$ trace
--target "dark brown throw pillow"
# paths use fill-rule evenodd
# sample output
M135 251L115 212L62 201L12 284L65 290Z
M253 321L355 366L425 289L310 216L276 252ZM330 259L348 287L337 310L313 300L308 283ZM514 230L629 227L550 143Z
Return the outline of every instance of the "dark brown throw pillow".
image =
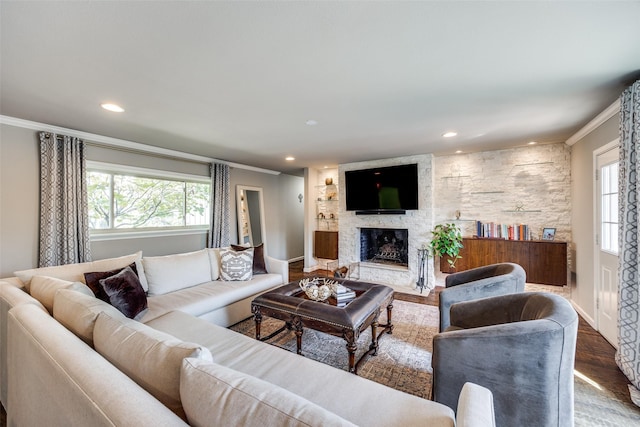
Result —
M134 318L147 309L147 298L143 289L137 276L130 267L126 267L118 273L105 279L100 279L99 283L103 288L109 299L108 302L129 318Z
M259 245L254 247L253 264L253 274L268 274L264 257L264 248L263 243ZM245 250L251 248L245 246L235 245L231 245L231 248L236 252Z
M106 278L110 277L122 271L125 268L120 268L112 270L101 272L94 272L84 273L85 281L86 285L92 290L94 294L97 298L109 303L109 298L100 284L99 281ZM137 276L138 274L135 262L128 265Z

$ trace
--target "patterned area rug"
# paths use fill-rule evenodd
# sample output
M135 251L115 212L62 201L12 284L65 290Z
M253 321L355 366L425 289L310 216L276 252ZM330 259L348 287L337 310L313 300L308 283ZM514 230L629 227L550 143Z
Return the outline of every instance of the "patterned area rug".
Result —
M358 375L399 390L424 398L429 398L431 386L431 364L432 338L437 333L438 317L437 307L396 300L392 315L394 329L392 334L383 334L379 340L379 349L377 355L366 358L358 367ZM348 370L348 353L343 339L305 328L302 340L302 351L304 356L343 370ZM285 331L268 341L272 344L296 352L295 332ZM252 318L230 327L235 331L251 337L255 337L255 325ZM262 336L266 336L282 326L284 322L264 317L261 328ZM370 328L358 338L358 350L356 360L368 349L371 341ZM386 312L382 312L380 323L386 323Z

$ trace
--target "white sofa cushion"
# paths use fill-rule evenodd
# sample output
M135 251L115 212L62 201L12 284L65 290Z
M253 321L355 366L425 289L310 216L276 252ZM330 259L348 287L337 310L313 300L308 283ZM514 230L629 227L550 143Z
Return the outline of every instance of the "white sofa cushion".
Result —
M25 285L26 289L30 291L30 284L32 277L37 275L54 277L60 279L84 283L84 272L101 271L106 271L124 267L142 258L142 250L133 254L115 258L111 258L89 262L63 265L60 266L46 267L17 271L13 272Z
M241 251L235 251L231 249L224 249L220 250L221 267L220 272L221 279L225 281L246 281L251 279L253 274L253 248L249 248Z
M95 323L99 314L104 311L115 318L124 316L120 311L106 302L70 289L60 289L56 293L54 298L53 313L54 318L90 346L94 347L93 338L93 334Z
M186 419L180 400L179 381L182 360L186 357L194 357L212 361L211 353L205 348L197 344L184 342L170 335L153 329L136 321L120 316L112 316L103 311L98 317L95 323L93 336L95 349L128 376L154 396L180 417Z
M49 312L51 314L53 314L54 298L57 291L61 289L71 289L86 294L87 296L94 297L93 293L85 284L78 282L73 282L46 276L34 276L31 280L30 292L31 296L41 302Z
M282 284L282 276L275 274L255 275L251 280L245 282L231 281L227 282L221 281L213 281L162 295L147 297L148 310L139 320L145 323L164 314L174 310L179 310L194 316L199 317L237 302L244 299L276 287ZM247 317L252 314L248 312Z
M302 425L335 426L353 426L355 425L311 402L277 386L268 383L259 379L225 367L195 359L187 358L183 360L180 381L180 394L189 424L193 426L210 426L215 419L215 425L238 426L298 426Z
M211 269L211 280L215 281L219 279L220 271L220 248L205 248L209 256Z
M213 280L212 278L211 263L207 252L204 248L203 250L185 253L153 257L143 257L142 263L149 289L148 295L160 295Z

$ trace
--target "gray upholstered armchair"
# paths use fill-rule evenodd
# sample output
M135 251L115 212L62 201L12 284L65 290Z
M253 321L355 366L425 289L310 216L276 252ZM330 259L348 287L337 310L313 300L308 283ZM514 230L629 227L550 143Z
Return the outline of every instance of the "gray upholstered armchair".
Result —
M568 301L557 294L537 293L519 293L459 303L451 306L451 325L445 332L435 335L433 343L433 400L455 409L460 390L465 382L473 382L491 390L494 396L497 427L528 426L551 426L558 427L573 426L574 402L574 382L573 375L578 322L578 316Z
M524 291L526 279L526 273L520 265L512 263L500 263L480 267L452 274L446 277L445 282L446 289L442 290L439 296L440 326L440 332L444 331L449 325L449 312L451 305L459 302L520 292Z

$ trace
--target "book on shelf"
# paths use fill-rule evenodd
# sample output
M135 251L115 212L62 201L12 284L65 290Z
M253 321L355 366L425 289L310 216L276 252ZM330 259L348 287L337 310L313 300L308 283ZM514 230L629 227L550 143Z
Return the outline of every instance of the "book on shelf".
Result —
M484 223L480 221L476 221L476 233L477 237L492 238L510 240L531 240L531 235L529 227L527 224L500 224L492 222Z

